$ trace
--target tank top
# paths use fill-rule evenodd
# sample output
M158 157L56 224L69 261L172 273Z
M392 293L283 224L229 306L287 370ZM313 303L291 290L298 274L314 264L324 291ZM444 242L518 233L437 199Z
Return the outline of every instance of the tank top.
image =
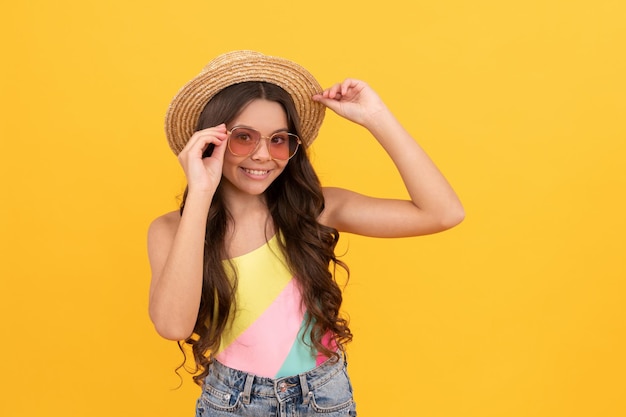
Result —
M222 336L220 347L215 357L219 362L229 367L264 377L275 378L295 375L311 370L326 360L326 356L317 353L311 346L309 334L310 330L306 328L306 313L299 286L287 266L286 260L278 244L278 238L276 234L269 242L249 253L230 259L237 271L236 310L231 316ZM325 346L330 346L330 337L324 339Z

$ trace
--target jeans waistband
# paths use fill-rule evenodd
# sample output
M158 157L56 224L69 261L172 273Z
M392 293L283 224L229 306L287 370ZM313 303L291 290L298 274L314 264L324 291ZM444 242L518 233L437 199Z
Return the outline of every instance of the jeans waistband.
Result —
M213 359L210 366L208 378L215 378L227 386L242 392L242 400L245 404L250 402L250 396L269 397L275 397L281 402L293 397L302 396L304 403L308 402L309 392L325 384L334 376L345 369L346 365L345 356L340 353L340 359L330 358L320 365L310 371L297 375L275 379L259 376L228 367Z

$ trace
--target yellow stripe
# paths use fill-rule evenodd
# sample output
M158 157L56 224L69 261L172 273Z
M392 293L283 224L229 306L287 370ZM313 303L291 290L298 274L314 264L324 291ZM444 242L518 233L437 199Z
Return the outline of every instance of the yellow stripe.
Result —
M287 267L287 262L278 245L278 239L276 235L266 244L247 254L231 259L237 270L238 284L236 299L237 307L236 316L231 315L232 326L227 327L223 335L219 352L229 345L255 321L262 315L292 279L292 274Z

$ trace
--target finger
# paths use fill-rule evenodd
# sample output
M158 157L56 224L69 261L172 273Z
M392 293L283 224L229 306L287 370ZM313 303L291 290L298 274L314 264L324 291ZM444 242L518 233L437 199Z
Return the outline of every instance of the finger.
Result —
M340 90L341 86L339 83L333 85L325 90L324 91L322 95L326 98L335 99L337 94Z
M343 87L343 83L339 83L334 86L334 97L332 97L336 100L341 100L343 97L345 93Z
M194 133L211 132L223 132L223 133L227 132L226 126L225 123L222 123L222 124L215 126L203 129L196 132Z
M227 137L227 132L225 126L220 125L220 126L205 129L195 132L190 140L191 144L191 147L195 146L195 143L199 142L203 142L211 138L217 138L221 140Z
M351 78L348 78L342 83L341 90L343 96L352 96L362 91L366 84L362 81Z
M179 156L184 158L188 156L190 157L201 158L203 153L210 144L218 145L225 141L228 135L220 129L206 129L194 133L183 150L181 152Z
M325 106L336 112L340 109L341 105L339 101L335 98L327 98L320 95L316 95L313 99L318 102L319 102Z
M215 137L220 139L224 139L227 135L227 131L224 125L213 127L205 129L195 132L189 142L195 141L193 142L202 141L206 139L206 138ZM193 144L190 146L194 146Z
M348 78L341 83L341 92L342 96L346 96L349 90L353 85L355 80Z
M198 160L202 159L205 155L205 151L211 146L215 147L220 145L223 141L213 136L208 137L199 137L197 141L183 153L182 151L180 156L185 159L189 160L193 159Z
M321 93L320 93L313 96L316 100L318 95L324 98L336 100L341 100L352 93L351 89L357 88L362 82L358 80L351 78L347 78L340 83L337 83L326 89Z

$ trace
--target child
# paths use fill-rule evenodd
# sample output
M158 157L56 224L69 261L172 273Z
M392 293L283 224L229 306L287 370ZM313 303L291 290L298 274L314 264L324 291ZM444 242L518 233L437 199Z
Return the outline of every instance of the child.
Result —
M174 97L166 117L166 136L186 175L188 185L180 209L157 218L149 227L148 246L152 275L150 294L150 316L160 336L191 344L198 372L194 379L204 388L196 407L197 416L323 415L327 416L356 415L350 382L346 370L344 347L353 338L346 320L340 314L342 295L331 271L346 267L333 253L341 231L375 237L408 237L439 232L459 224L465 213L454 191L430 159L394 117L372 89L362 81L349 79L323 90L309 72L291 61L250 51L235 51L215 58ZM393 160L412 199L405 201L368 197L348 190L321 186L305 152L319 132L326 106L343 117L368 129Z

